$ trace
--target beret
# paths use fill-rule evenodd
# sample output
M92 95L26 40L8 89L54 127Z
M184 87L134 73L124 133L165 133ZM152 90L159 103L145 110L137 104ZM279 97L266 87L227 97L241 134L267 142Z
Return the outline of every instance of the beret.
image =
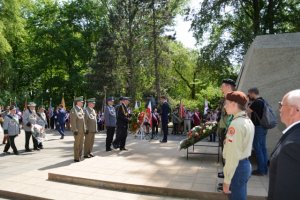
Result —
M247 102L248 102L247 97L248 96L244 95L246 94L240 91L235 91L228 93L225 98L226 98L226 100L232 101L237 103L242 106L246 106Z

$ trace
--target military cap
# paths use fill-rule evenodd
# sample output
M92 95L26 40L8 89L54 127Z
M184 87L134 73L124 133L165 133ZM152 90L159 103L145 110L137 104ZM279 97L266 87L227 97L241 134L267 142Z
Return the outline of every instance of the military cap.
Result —
M92 103L96 103L96 98L90 98L86 100L88 101L86 102Z
M16 110L17 109L16 106L13 105L9 107L9 110Z
M123 100L127 100L130 101L130 97L123 97Z
M29 102L27 106L30 106L35 107L37 105L33 102Z
M83 96L78 97L74 98L74 102L79 102L79 101L83 102L84 101L83 98L84 100Z
M234 81L231 79L223 79L222 83L228 84L234 86L235 88L236 84L235 81Z
M113 97L109 97L108 96L107 101L114 101L114 98Z
M237 103L238 104L242 106L246 106L247 102L248 102L247 97L248 96L244 95L246 94L240 91L233 91L235 92L231 92L226 95L226 100L232 101Z

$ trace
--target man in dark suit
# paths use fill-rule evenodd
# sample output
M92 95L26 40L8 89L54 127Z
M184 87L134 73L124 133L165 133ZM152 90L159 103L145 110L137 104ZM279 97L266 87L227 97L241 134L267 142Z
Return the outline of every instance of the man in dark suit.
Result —
M159 142L164 143L168 142L167 141L168 131L168 117L170 110L169 103L168 105L167 98L165 96L161 96L161 104L162 102L161 111L161 122L162 130L164 135L162 140Z
M125 149L127 135L128 125L128 124L130 120L130 115L128 112L127 107L130 102L130 99L127 97L124 97L120 98L121 103L117 108L116 113L117 111L117 124L116 122L117 128L117 133L116 138L113 143L114 148L115 147L119 147L120 149L120 151L127 151L126 147Z
M268 200L291 200L300 199L300 188L299 184L300 176L300 89L291 91L284 96L282 100L279 104L280 108L280 113L281 121L285 124L287 128L283 132L283 134L271 155L270 162L269 177L269 187Z

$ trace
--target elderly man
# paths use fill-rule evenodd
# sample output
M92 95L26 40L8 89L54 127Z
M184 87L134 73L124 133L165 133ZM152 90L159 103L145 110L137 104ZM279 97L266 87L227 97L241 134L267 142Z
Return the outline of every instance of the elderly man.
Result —
M279 104L281 121L285 124L287 128L283 132L283 134L271 155L270 162L269 177L269 187L268 200L289 200L300 199L299 181L300 177L300 111L300 89L294 90L287 93Z

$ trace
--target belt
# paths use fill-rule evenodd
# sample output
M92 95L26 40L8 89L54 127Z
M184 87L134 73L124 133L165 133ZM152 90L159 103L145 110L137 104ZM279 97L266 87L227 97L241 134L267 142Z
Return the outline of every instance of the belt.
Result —
M248 160L248 156L247 158L241 159L240 161Z

